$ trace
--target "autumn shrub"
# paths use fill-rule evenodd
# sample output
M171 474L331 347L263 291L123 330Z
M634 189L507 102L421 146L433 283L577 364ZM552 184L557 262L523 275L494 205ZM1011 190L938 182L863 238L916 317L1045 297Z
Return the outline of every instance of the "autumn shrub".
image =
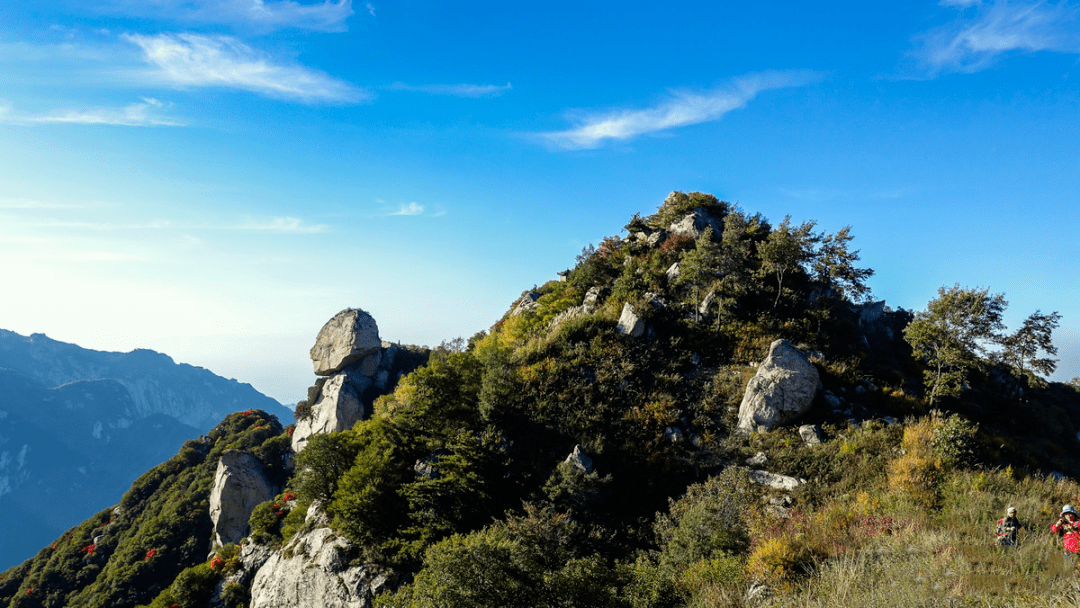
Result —
M798 545L794 545L791 538L775 537L764 540L752 551L747 559L745 569L747 577L753 580L773 585L782 585L795 577L798 567L805 562Z
M933 444L934 424L932 418L924 418L916 422L905 426L901 446L904 453L889 464L888 477L890 489L924 507L934 507L938 501L938 486L942 473L940 458L935 453Z

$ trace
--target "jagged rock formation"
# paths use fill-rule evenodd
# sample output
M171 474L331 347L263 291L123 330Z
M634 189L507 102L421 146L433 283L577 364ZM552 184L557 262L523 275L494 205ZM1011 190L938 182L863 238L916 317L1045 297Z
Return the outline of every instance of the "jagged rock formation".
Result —
M250 608L369 608L372 596L386 583L386 577L362 566L350 566L351 544L343 538L336 536L330 528L321 527L297 535L271 556L257 571L252 582Z
M568 464L575 470L585 474L593 473L593 463L591 459L585 452L580 445L576 445L570 455L563 461Z
M784 339L771 343L769 354L747 386L739 411L738 428L745 432L768 430L796 419L809 409L821 383L817 370L805 355Z
M266 478L262 462L253 455L235 450L227 450L220 458L210 499L210 517L214 526L214 545L221 545L238 542L249 533L248 520L253 510L258 504L272 499L276 493L275 489Z
M312 435L342 431L371 416L371 405L375 398L392 390L400 377L427 361L427 350L413 349L380 340L376 321L367 313L359 309L347 309L334 316L320 331L310 353L316 374L330 377L319 378L308 390L308 399L297 405L298 421L292 437L292 449L297 453L303 450Z

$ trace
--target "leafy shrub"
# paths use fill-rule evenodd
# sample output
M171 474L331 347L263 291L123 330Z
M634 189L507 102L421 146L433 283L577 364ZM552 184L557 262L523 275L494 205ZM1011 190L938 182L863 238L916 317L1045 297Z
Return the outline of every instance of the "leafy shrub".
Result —
M938 422L933 431L932 443L934 453L940 460L943 467L948 468L960 467L965 468L973 466L978 462L977 449L978 425L956 413Z
M748 514L752 507L752 501L757 492L752 488L747 469L732 466L703 483L690 486L683 497L677 501L669 499L669 513L657 515L654 529L662 554L662 563L676 567L686 567L702 559L742 553L748 546Z

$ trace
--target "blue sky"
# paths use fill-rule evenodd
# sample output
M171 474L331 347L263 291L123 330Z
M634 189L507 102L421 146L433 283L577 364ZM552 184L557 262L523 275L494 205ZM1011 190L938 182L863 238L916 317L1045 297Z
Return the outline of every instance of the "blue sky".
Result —
M851 225L875 294L895 306L921 310L942 285L986 286L1007 296L1011 328L1036 309L1061 312L1059 380L1080 375L1080 300L1076 278L1080 213L1080 5L1066 2L744 3L469 3L258 0L43 0L0 4L0 286L0 327L105 350L154 349L243 381L286 403L299 399L312 379L307 351L321 325L341 308L362 307L375 315L384 339L431 345L488 328L523 290L572 265L581 248L617 232L634 212L652 213L670 190L709 192L773 219L815 220L829 232Z

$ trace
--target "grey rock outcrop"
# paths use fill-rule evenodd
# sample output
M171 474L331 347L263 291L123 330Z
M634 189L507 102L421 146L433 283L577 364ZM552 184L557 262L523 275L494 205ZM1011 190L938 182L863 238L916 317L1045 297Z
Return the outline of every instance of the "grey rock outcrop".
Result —
M712 227L713 240L719 240L723 232L723 220L715 215L707 209L699 207L674 222L667 228L672 234L687 235L697 239L704 233L706 228Z
M588 474L593 472L593 464L591 459L585 452L580 445L576 445L570 455L563 461L568 464L574 469L582 473Z
M806 445L810 446L820 444L824 439L823 433L819 427L815 425L803 425L799 427L799 433Z
M586 306L592 306L594 307L600 303L600 300L607 296L608 289L597 286L593 286L587 291L582 304Z
M369 314L359 309L347 309L340 312L327 322L320 331L315 344L309 352L314 365L314 374L321 376L329 376L352 364L361 362L364 358L379 354L381 346L377 324Z
M760 485L774 489L789 491L793 490L805 483L803 480L762 470L753 470L748 474L751 481Z
M771 343L769 354L747 386L739 411L738 428L745 432L764 431L789 422L797 418L809 409L820 386L820 379L817 370L805 355L784 339Z
M642 336L645 330L645 321L635 313L634 308L628 301L624 305L617 327L618 333L636 338Z
M235 450L228 450L220 457L211 494L209 511L214 527L213 535L214 545L220 545L238 542L248 534L248 519L256 505L274 498L275 489L266 478L262 462L253 455Z
M698 312L700 315L704 315L708 314L709 310L716 298L716 293L715 289L711 289L702 300L698 308Z
M511 316L516 316L526 312L532 311L539 307L538 302L540 297L540 293L530 290L523 293L517 304L511 313Z
M745 463L750 466L763 466L768 460L767 455L763 452L757 452L754 456L750 457L745 460Z
M667 281L671 282L675 281L680 277L681 273L680 266L679 262L675 262L670 266L666 272L666 277Z
M271 556L257 571L252 582L250 608L370 608L373 596L387 583L385 575L375 573L369 568L362 566L350 566L351 545L343 538L337 537L330 528L317 528L306 533L299 534Z
M236 584L249 589L254 576L258 570L274 553L273 548L255 543L249 539L241 545L238 560L239 566L237 571L225 577L217 583L212 597L207 608L229 608L230 604L225 601L224 594L225 587L232 584Z

